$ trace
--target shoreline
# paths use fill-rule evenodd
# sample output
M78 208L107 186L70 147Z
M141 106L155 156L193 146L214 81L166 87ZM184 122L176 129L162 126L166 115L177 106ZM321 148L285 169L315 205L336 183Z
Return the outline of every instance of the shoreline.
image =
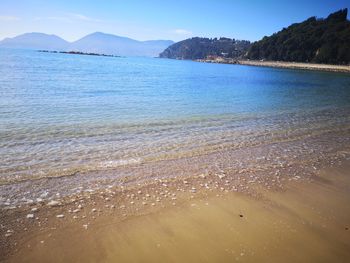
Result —
M204 68L196 79L188 78L188 71L170 74L166 71L159 79L151 64L141 73L141 82L128 83L130 79L138 78L133 65L126 69L125 81L120 82L118 73L125 62L116 63L113 72L108 65L89 78L79 70L78 75L91 82L91 89L80 91L80 84L68 89L81 78L61 79L61 73L82 63L91 66L87 72L95 72L96 65L73 59L64 60L68 65L61 68L54 57L49 71L44 65L42 78L33 77L33 81L50 79L39 97L37 90L30 96L35 104L39 103L44 115L29 114L33 119L42 118L40 122L29 125L15 114L11 119L16 125L2 142L5 147L0 188L0 261L19 262L87 262L91 261L154 262L166 261L185 262L190 261L231 262L242 258L251 261L282 261L285 255L307 255L304 246L315 250L312 259L327 258L338 259L350 256L343 248L349 241L350 207L349 176L338 178L336 170L320 175L323 168L334 167L350 159L350 106L346 99L350 94L343 87L350 83L348 76L343 74L303 74L299 72L275 70L273 78L266 78L265 73L271 71L244 67L216 67L211 74L207 75L208 66L190 63L189 67ZM57 87L67 90L59 99L45 100L47 91L51 95L53 80L57 80ZM178 118L149 113L151 109L161 109L185 113ZM62 114L54 118L45 111L48 101L53 105L62 105ZM139 101L138 92L151 95L159 94L159 87L166 87L161 96ZM114 104L114 93L121 99L128 97L133 103L124 105ZM21 110L24 117L35 108L29 104ZM96 115L80 111L89 103ZM257 72L256 78L239 78L247 72ZM195 115L198 102L202 113L207 107L209 112ZM237 81L243 81L237 90L230 87ZM201 87L210 86L209 90L191 89L197 85ZM108 90L113 84L122 85L120 89ZM172 97L178 84L182 87L176 96ZM282 82L278 75L291 75ZM151 88L146 92L138 87L145 85ZM335 94L327 92L330 86L335 87ZM71 111L71 102L75 98L77 103ZM15 85L19 77L14 74L13 79ZM155 102L150 109L145 103ZM155 69L161 68L161 64L155 63ZM169 103L169 96L174 99L174 104ZM135 111L123 112L136 106ZM324 252L331 250L336 257ZM9 92L9 100L16 93ZM184 83L173 83L182 78ZM30 91L32 81L26 85ZM186 101L181 107L175 105ZM323 75L316 80L314 75Z
M194 200L208 200L212 198L222 198L233 195L249 197L253 200L264 200L262 193L285 192L287 185L294 182L309 183L318 178L319 170L337 165L350 159L349 136L349 126L340 129L330 130L309 136L284 137L270 141L265 136L262 142L236 149L222 149L206 155L186 156L180 159L128 165L91 174L76 174L68 177L48 178L0 186L4 197L0 215L1 226L0 231L0 260L10 259L29 245L38 249L45 244L53 240L51 236L73 226L75 233L84 233L94 228L96 224L109 225L101 222L99 218L105 218L107 222L114 222L117 227L128 221L151 214L177 210L184 205L191 206ZM42 238L33 244L29 242L35 238ZM226 202L217 201L220 206Z
M350 73L350 66L342 65L317 64L313 63L305 63L293 62L271 61L256 61L240 60L239 59L238 64L242 65L255 66L267 67L280 68L294 69L311 70L320 71L335 72Z
M350 164L347 157L342 163L331 168L324 168L317 174L306 180L296 177L283 183L283 187L272 188L268 189L263 183L250 185L251 191L232 191L226 182L228 178L215 175L201 176L178 179L158 180L146 186L136 186L121 188L113 188L97 192L91 195L70 197L55 204L44 203L28 206L16 211L10 210L7 218L13 217L20 218L22 222L18 222L22 229L12 229L7 235L6 241L15 241L15 245L6 248L6 243L1 242L2 250L1 260L8 262L61 262L92 261L101 260L112 263L117 259L123 263L143 259L150 262L163 258L178 262L189 262L201 258L219 259L224 262L240 259L267 261L282 259L287 251L294 250L294 257L290 257L290 262L310 258L309 252L314 258L343 259L350 257L348 250L337 246L339 242L350 245L350 239L348 235L350 215L347 211L349 193L345 190L350 186L348 169ZM314 246L322 249L312 252ZM35 218L27 218L28 214L33 214ZM270 235L269 242L266 241L266 234ZM213 248L212 252L208 254L209 248ZM5 233L1 230L2 238Z
M285 178L291 177L298 174L303 177L330 160L334 161L343 157L342 152L348 152L350 125L340 126L333 123L333 127L316 131L303 130L299 132L288 133L288 139L284 133L277 132L273 135L256 137L260 134L255 135L253 140L241 133L241 138L245 143L223 145L220 149L210 148L205 151L187 154L164 156L160 159L142 159L138 162L125 163L120 165L93 170L83 170L59 176L46 176L24 180L10 181L0 185L0 190L2 194L0 202L0 209L18 208L22 205L44 202L76 194L91 193L97 190L117 186L143 185L158 179L184 178L204 174L225 174L233 179L245 175L261 175L261 179L275 176L285 170ZM311 131L314 135L309 137ZM322 153L321 158L318 153Z
M337 72L344 73L350 73L350 66L342 65L319 64L313 63L290 62L276 61L268 61L246 60L240 60L232 59L219 58L215 59L198 59L193 61L200 62L208 63L229 64L233 64L250 66L269 67L275 68L292 69L310 70L315 71Z

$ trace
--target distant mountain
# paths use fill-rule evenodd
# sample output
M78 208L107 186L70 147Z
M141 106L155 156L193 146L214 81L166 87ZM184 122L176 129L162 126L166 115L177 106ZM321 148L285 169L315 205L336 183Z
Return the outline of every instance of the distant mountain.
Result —
M28 33L12 38L7 38L0 42L0 47L12 48L31 49L53 50L62 51L76 51L90 53L108 54L112 55L131 56L149 56L154 57L156 56L174 42L169 40L161 40L139 41L125 37L122 37L114 35L97 32L88 35L74 42L68 42L58 36L39 33Z
M162 58L185 59L205 59L211 56L225 57L232 58L236 58L240 57L245 54L250 46L250 42L243 40L238 40L227 38L212 38L214 39L206 38L195 37L193 38L187 39L176 43L170 46L162 52L159 56Z
M247 54L247 58L256 60L258 59L303 62L330 63L333 64L346 64L350 63L350 21L347 20L347 9L344 9L331 14L325 19L319 19L312 17L303 22L294 24L276 33L269 37L265 37L261 40L253 43Z
M118 55L129 56L158 56L160 52L166 48L173 43L173 41L165 40L143 41L139 41L125 37L118 36L99 32L95 32L97 33L90 34L70 44L68 48L71 51L76 51L98 53Z
M42 33L27 33L11 38L6 38L0 42L0 47L12 48L27 49L36 49L57 50L65 50L69 46L69 42L68 42L61 38L55 35L50 35Z

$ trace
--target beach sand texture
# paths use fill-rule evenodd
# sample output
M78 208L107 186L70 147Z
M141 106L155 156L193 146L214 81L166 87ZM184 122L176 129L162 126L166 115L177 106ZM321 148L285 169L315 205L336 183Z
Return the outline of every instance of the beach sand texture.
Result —
M348 201L350 197L349 163L345 166L322 170L319 176L313 178L312 182L290 181L284 191L267 191L260 187L255 188L260 194L254 197L238 193L226 193L219 191L191 199L176 206L168 207L142 215L134 216L121 221L106 213L100 213L88 226L65 221L59 229L50 228L22 239L17 253L6 262L236 262L346 262L350 257L350 206Z

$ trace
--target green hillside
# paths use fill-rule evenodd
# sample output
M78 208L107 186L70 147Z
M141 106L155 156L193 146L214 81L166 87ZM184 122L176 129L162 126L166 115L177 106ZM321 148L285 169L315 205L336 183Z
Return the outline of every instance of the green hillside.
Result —
M192 60L197 59L204 59L210 56L215 56L232 58L236 58L240 57L246 53L250 45L249 41L231 39L229 38L205 38L196 37L188 39L176 43L170 46L158 56L163 58L184 59L188 59Z
M294 24L268 37L264 37L263 39L252 44L245 58L257 60L271 60L284 61L307 62L338 64L350 64L350 21L347 20L347 9L344 9L331 14L325 19L319 19L312 17L303 22Z

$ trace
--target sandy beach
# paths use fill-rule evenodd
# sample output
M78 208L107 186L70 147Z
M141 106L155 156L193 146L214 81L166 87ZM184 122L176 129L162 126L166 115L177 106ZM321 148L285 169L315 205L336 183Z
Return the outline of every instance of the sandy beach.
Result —
M250 262L281 262L345 262L349 257L350 238L349 233L350 211L348 201L350 197L348 130L346 126L335 131L316 133L312 136L300 137L296 140L284 139L267 144L257 145L234 150L230 149L200 156L184 157L179 159L121 166L116 170L77 174L68 177L48 178L20 182L1 186L2 191L19 200L17 204L6 203L1 207L0 220L0 259L5 262L116 262L162 262L231 262L235 260ZM34 193L38 190L49 189L51 193L57 193L51 198L25 198L27 192ZM116 171L120 174L132 174L133 176L117 177ZM73 192L63 190L73 188ZM198 169L207 166L208 170Z
M271 67L280 68L298 69L309 70L327 71L332 72L344 72L349 73L350 71L350 66L344 65L329 65L325 64L305 63L290 62L274 61L263 61L243 60L238 60L237 64L253 66Z
M252 186L250 194L224 190L225 179L216 178L221 187L200 187L205 182L209 182L215 179L209 177L200 177L184 180L158 182L146 187L122 191L114 189L92 195L87 198L72 198L61 203L42 204L28 207L13 214L9 212L6 219L13 218L25 218L17 228L9 232L2 229L2 261L7 262L169 262L230 262L234 261L253 262L334 262L345 262L349 259L350 235L350 207L348 201L350 197L349 161L339 166L323 169L309 180L301 180L297 177L287 181L282 188L268 190L259 184ZM34 214L34 218L26 218L26 214ZM11 234L4 240L4 233ZM7 247L5 243L13 245Z
M278 68L294 69L311 70L322 71L333 72L337 72L350 73L350 65L333 65L327 64L305 63L295 62L273 61L269 61L247 60L239 60L219 57L215 59L200 59L194 61L201 62L209 63L228 64L235 64L253 66L269 67Z

